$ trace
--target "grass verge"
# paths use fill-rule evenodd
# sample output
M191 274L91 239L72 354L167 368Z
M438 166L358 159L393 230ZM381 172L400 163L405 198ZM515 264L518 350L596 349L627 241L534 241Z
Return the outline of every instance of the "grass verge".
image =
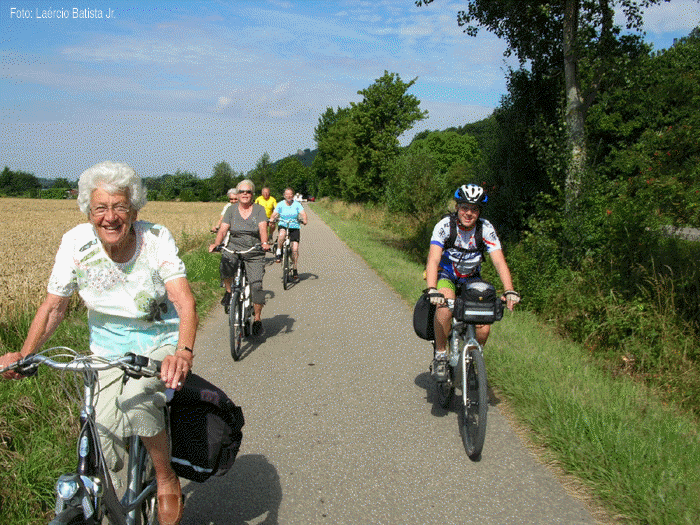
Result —
M648 388L623 376L615 377L595 365L581 346L563 340L541 324L532 314L520 311L506 317L494 326L485 356L491 384L507 398L510 409L519 422L529 429L527 437L544 450L544 459L576 477L617 522L647 524L694 524L700 522L700 434L693 418L664 405ZM370 226L355 213L346 218L331 213L321 202L312 206L322 219L391 286L411 304L415 301L424 285L420 277L424 267L391 247L393 234L375 225L383 223L375 218ZM485 278L497 284L487 263Z

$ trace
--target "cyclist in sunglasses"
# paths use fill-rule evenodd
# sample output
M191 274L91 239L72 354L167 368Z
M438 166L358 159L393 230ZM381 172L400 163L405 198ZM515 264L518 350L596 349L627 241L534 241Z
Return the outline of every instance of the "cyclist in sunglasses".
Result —
M237 186L238 203L230 205L225 213L217 234L216 240L210 247L211 252L224 241L227 233L229 234L226 247L235 251L243 251L260 243L266 252L270 249L268 242L267 216L264 208L260 205L253 202L254 184L251 180L247 179L240 182ZM245 268L251 287L255 318L253 326L253 335L259 335L262 331L261 313L265 297L262 288L262 283L264 274L265 254L261 251L254 251L244 255L233 255L224 251L221 258L220 269L226 291L221 303L227 308L230 300L232 279L235 275L239 258L243 260Z

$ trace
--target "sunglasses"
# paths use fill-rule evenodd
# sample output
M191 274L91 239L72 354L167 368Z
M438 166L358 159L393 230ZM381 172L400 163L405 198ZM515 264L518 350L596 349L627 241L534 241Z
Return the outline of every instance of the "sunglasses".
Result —
M251 194L253 193L252 190L239 190L238 194Z

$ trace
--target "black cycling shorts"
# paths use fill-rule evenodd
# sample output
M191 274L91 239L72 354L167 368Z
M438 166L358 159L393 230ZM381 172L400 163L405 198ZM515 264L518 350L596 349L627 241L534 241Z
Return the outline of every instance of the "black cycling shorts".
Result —
M287 230L287 235L288 235L291 242L300 242L300 228L291 228L289 229L285 227L280 227L279 230Z

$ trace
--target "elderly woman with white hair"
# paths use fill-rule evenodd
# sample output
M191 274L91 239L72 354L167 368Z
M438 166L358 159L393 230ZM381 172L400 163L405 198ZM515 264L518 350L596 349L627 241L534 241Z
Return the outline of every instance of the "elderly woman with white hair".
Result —
M47 296L35 315L22 349L0 356L0 368L37 351L50 337L63 319L73 293L77 291L87 307L91 353L110 359L132 352L162 361L161 377L124 382L122 370L112 369L100 373L96 417L105 455L112 470L119 471L123 465L123 447L125 438L135 434L141 437L153 461L158 487L158 514L160 525L178 525L182 516L183 500L179 480L171 466L164 410L166 388L180 388L192 366L194 341L198 322L193 295L173 237L164 226L137 220L138 211L146 204L146 190L140 177L126 164L106 161L91 167L80 175L78 205L89 221L77 226L63 236L49 281ZM13 371L4 374L5 378L20 379L20 375Z

